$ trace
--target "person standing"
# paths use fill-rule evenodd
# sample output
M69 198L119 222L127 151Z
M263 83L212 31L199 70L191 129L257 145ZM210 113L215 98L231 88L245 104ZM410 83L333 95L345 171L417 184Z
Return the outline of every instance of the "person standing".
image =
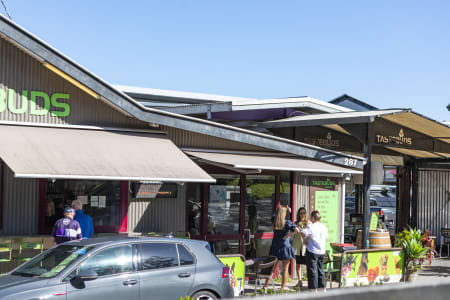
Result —
M52 231L52 236L57 245L68 241L75 240L81 240L82 236L80 225L76 220L73 220L75 214L75 210L71 207L66 207L64 210L64 217L56 221Z
M325 255L325 247L328 236L328 231L325 225L320 222L321 217L319 211L316 210L311 213L311 224L307 225L307 227L300 232L306 244L306 259L308 283L308 289L317 291L318 288L325 290L326 286L325 273L324 275L323 263Z
M82 209L83 205L81 201L79 200L76 200L72 201L72 207L75 211L74 221L75 220L81 225L82 237L84 239L91 238L94 233L94 229L93 222L90 216L85 214L84 214Z
M277 210L275 221L273 227L274 234L270 250L269 255L277 257L279 262L282 262L281 272L282 278L281 286L281 290L284 290L286 284L290 262L290 260L295 258L295 253L291 243L291 235L299 230L296 225L289 220L286 220L287 211L291 212L289 206L284 206L280 205ZM269 283L267 278L263 289L266 289Z
M302 277L302 272L301 265L306 265L306 246L303 240L301 233L297 233L292 236L292 244L294 248L295 252L296 264L296 272L298 277L298 281L297 286L301 288L303 284ZM310 223L307 217L307 213L305 207L300 207L297 212L295 225L299 228L300 231L306 228Z

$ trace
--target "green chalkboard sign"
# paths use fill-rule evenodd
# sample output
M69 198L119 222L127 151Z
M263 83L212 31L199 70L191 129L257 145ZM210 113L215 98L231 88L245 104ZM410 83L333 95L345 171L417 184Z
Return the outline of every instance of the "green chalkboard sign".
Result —
M339 243L339 195L338 191L315 191L315 209L319 211L321 216L321 222L327 227L328 231L328 238L326 242L326 250L331 250L330 243Z
M372 230L376 230L378 226L378 222L379 216L377 212L372 212L371 215L370 224L369 229Z

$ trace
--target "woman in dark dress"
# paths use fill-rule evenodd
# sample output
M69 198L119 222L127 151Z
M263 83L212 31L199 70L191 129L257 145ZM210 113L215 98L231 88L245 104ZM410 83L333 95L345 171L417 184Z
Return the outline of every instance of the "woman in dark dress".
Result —
M274 234L270 250L269 255L274 256L278 258L278 260L282 262L282 266L280 271L282 276L281 289L282 291L284 289L286 284L290 262L290 260L295 258L295 252L292 246L291 241L291 235L296 232L299 232L299 230L295 224L289 220L286 220L286 214L290 210L289 206L282 206L280 205L277 210L275 221L273 227ZM268 288L269 280L266 280L264 288Z

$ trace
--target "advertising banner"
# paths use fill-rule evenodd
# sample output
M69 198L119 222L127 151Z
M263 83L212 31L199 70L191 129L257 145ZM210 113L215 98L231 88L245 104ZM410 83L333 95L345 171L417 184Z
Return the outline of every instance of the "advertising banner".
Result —
M404 264L404 251L400 248L392 248L388 249L377 250L371 249L347 251L343 252L341 274L341 287L349 287L365 285L375 285L387 283L396 283L400 282L403 276Z

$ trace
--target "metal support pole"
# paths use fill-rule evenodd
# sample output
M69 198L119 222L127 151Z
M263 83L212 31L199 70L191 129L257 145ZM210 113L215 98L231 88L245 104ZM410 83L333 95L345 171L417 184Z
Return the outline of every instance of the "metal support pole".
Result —
M370 214L370 195L371 173L371 160L373 140L373 123L366 123L366 143L364 143L364 155L367 160L364 166L363 171L363 207L363 211L364 217L363 222L362 235L361 248L365 249L369 248L369 236Z

